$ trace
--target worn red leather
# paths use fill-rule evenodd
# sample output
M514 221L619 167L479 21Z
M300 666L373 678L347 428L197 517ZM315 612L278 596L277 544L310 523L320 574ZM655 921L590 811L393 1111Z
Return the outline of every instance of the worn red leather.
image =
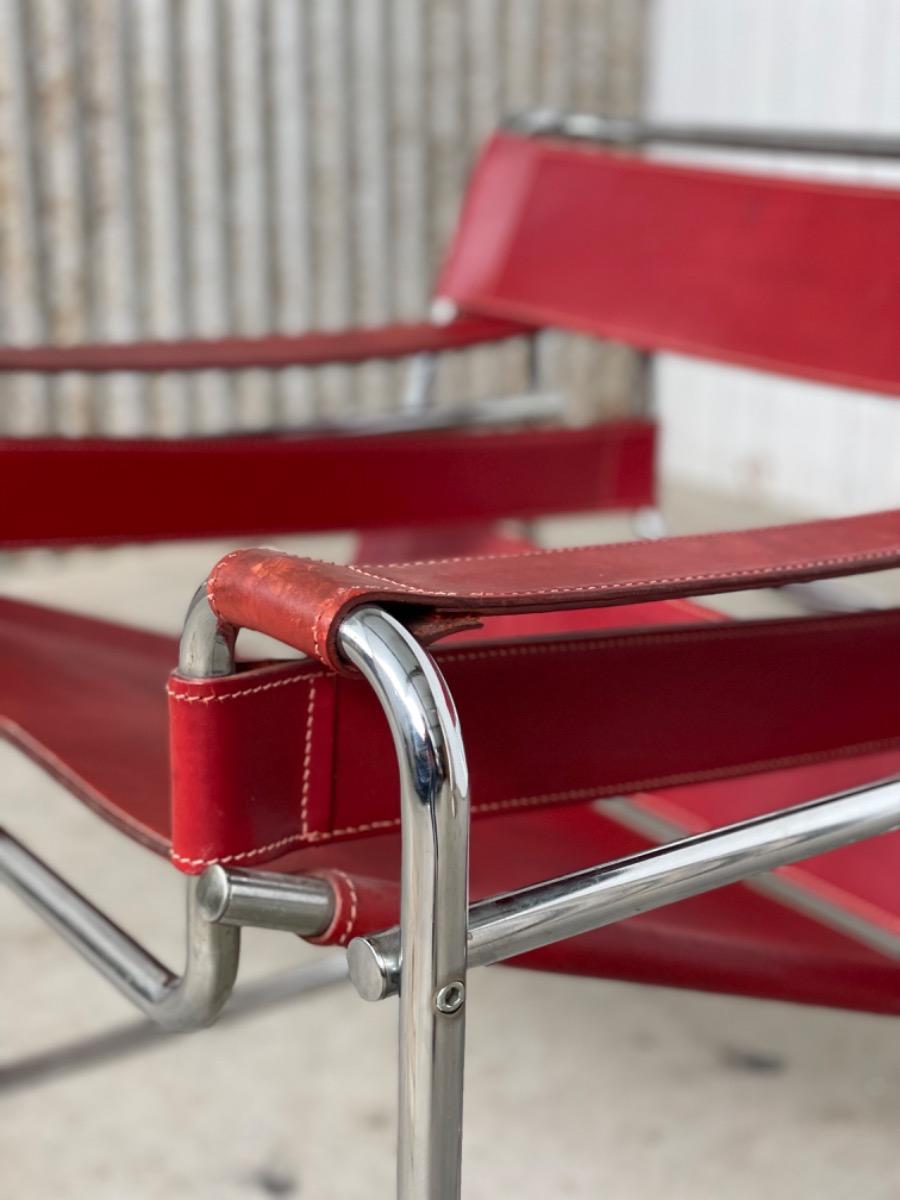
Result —
M51 346L0 347L0 372L37 372L48 374L72 371L96 374L126 371L148 372L262 368L307 367L403 357L419 353L437 353L534 333L534 327L517 322L477 317L463 317L447 326L419 323L250 338L190 339L191 340Z
M503 133L489 141L473 173L461 218L437 290L467 312L565 328L625 342L649 350L668 350L897 395L900 391L900 275L896 264L900 239L900 189L771 177L658 162L587 146Z
M12 547L335 530L401 528L600 509L633 508L653 503L655 430L651 421L621 420L581 429L539 428L521 430L334 437L293 435L186 439L0 439L0 546Z
M165 685L178 651L175 639L38 605L0 598L0 736L12 742L102 817L156 852L167 853L170 842Z
M889 752L900 770L900 694L884 665L900 656L900 609L877 613L785 621L715 622L535 638L492 645L483 641L439 648L435 652L459 711L473 786L473 813L506 812L663 788ZM170 679L170 699L174 861L185 871L199 871L212 862L263 863L299 847L375 834L399 825L398 776L387 722L370 687L360 678L331 674L313 662L260 665L220 680ZM690 619L690 614L657 606L664 620Z
M345 669L335 642L340 621L352 608L369 603L388 604L429 639L454 630L454 617L609 606L765 587L900 566L900 509L856 517L731 532L506 555L469 556L370 566L335 565L261 549L238 550L221 559L208 578L209 603L224 623L265 632L336 670Z

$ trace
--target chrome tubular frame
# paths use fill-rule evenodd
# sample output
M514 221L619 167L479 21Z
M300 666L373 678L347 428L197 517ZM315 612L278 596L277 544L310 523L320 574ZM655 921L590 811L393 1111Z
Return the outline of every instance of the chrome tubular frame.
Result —
M371 684L385 712L394 742L399 765L402 838L401 920L397 960L401 971L399 1051L398 1197L402 1200L458 1200L460 1189L467 949L469 795L467 766L458 719L450 693L434 661L400 623L379 608L364 607L349 615L339 627L340 650ZM204 875L198 894L199 909L211 922L251 923L308 933L312 912L325 928L330 917L329 901L316 892L320 881L211 867ZM191 602L181 643L180 673L195 678L232 673L235 629L217 624L202 587Z
M658 398L656 392L654 355L646 351L636 351L637 382L635 404L635 416L655 421L659 429ZM647 540L653 540L666 536L668 532L667 522L657 499L654 504L637 509L632 516L632 527L637 537Z
M387 717L399 764L402 841L401 925L351 942L348 954L351 979L366 1000L400 993L398 1200L460 1200L467 966L494 963L865 838L900 828L900 779L890 780L659 846L633 856L468 905L469 782L464 747L453 699L434 661L400 623L380 608L360 608L345 618L337 634L341 652L371 684ZM314 936L323 933L333 920L335 897L324 879L212 867L188 884L188 950L183 976L174 975L14 839L0 829L0 877L153 1021L167 1030L197 1029L217 1018L237 977L241 926L250 925ZM188 610L181 646L179 671L193 678L231 674L236 629L218 624L201 587ZM310 988L338 980L342 973L318 964Z
M582 113L564 113L544 108L512 115L503 122L504 128L528 136L544 136L586 141L625 148L638 148L650 145L685 145L730 150L746 150L803 154L848 156L857 158L888 159L900 157L900 138L889 135L768 129L749 126L728 126L659 122Z
M402 824L402 865L399 959L402 982L400 989L400 1097L398 1143L398 1200L458 1200L460 1187L465 1021L469 799L467 767L458 720L450 694L434 662L400 623L379 608L365 607L346 617L339 630L340 649L372 685L383 707L392 732L399 765Z
M240 931L236 928L210 923L201 916L196 901L198 880L188 882L187 960L183 975L177 977L5 831L0 831L0 877L40 916L99 971L123 995L162 1028L175 1032L204 1027L215 1020L229 996L237 974L240 949Z
M311 936L324 932L332 920L335 897L327 881L310 877L295 880L262 872L226 871L219 866L187 881L187 965L178 977L6 831L0 828L0 877L11 889L123 995L159 1027L172 1033L202 1028L216 1020L230 996L237 976L240 953L240 925L286 930Z
M900 828L900 779L851 791L659 846L629 857L478 902L469 909L468 958L470 967L491 964L759 874L824 852ZM396 991L399 981L399 936L396 928L351 942L349 957L352 981L365 999L380 999ZM897 938L896 955L900 958L900 942Z

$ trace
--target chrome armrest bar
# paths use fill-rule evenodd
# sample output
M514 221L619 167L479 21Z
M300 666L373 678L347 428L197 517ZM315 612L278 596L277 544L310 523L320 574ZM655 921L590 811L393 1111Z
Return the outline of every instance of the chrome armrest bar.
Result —
M680 840L593 868L481 901L469 908L468 961L469 967L491 964L762 873L861 840L900 828L900 780L891 780L876 786L850 791ZM370 1000L381 999L397 991L399 976L399 935L397 927L350 942L349 953L350 975L361 996Z
M503 122L504 128L528 136L545 136L587 141L626 148L638 148L653 144L685 145L736 150L750 150L848 156L860 158L890 159L900 157L900 138L895 136L755 128L751 126L719 126L696 124L655 122L582 113L565 113L544 109L512 115Z

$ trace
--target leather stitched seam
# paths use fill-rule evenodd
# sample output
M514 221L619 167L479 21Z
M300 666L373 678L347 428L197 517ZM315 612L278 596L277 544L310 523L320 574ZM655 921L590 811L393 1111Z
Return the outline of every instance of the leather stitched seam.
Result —
M300 683L307 682L314 684L315 680L326 677L328 673L323 670L315 673L278 680L242 689L232 692L203 696L186 695L173 690L170 685L166 687L166 693L171 699L185 703L201 703L206 704L226 701Z
M440 662L461 662L513 656L519 657L579 652L596 652L628 646L669 645L675 643L705 642L711 639L744 639L759 634L759 627L754 623L721 621L721 629L712 622L705 623L702 631L672 631L668 633L634 634L611 637L600 634L595 639L551 644L538 644L467 651L444 648L439 651ZM327 677L330 672L321 670L315 673L275 681L232 692L205 696L194 696L177 692L167 685L166 692L171 699L185 703L207 703L221 702L282 687ZM808 636L821 630L821 625L809 626L803 618L786 618L781 624L768 627L764 636ZM856 627L869 629L899 624L897 614L868 616L858 615L853 618ZM830 618L821 618L823 623Z
M346 926L337 940L338 945L346 946L351 938L357 919L359 907L357 889L351 876L344 871L334 868L331 873L339 877L344 883L349 893L350 901L350 909Z
M198 867L244 861L258 857L299 842L311 840L312 835L307 835L295 833L251 850L238 852L229 855L212 857L192 858L178 854L174 850L170 850L170 856L173 861L188 866Z
M581 593L623 592L629 590L676 584L719 580L723 582L768 575L774 573L779 576L800 571L892 559L900 556L900 545L880 551L840 555L816 560L796 561L776 567L763 567L745 568L733 571L695 574L552 588L494 592L427 589L352 566L348 569L411 594L433 597L510 600L533 597L537 599L553 595L575 595Z
M304 752L302 774L301 803L301 833L308 834L308 812L311 772L311 753L315 706L316 681L314 677L310 682L309 694L306 715L306 727L304 741Z
M728 768L717 768L674 775L664 775L642 780L585 787L571 790L473 805L473 812L484 813L499 812L557 802L597 799L656 788L666 788L738 777L744 774L811 765L840 758L866 755L897 747L900 743L898 736L800 755L790 755L744 763ZM321 832L295 833L258 848L220 857L191 859L171 851L170 856L174 862L196 867L248 860L300 842L322 845L340 836L398 828L402 818L396 817Z
M240 549L231 552L219 560L207 580L206 589L207 599L210 607L217 619L222 620L221 614L217 606L215 598L215 588L220 573L225 564L242 552Z
M589 545L543 548L499 554L477 555L383 563L360 564L352 568L369 573L367 567L390 568L441 565L485 561L493 561L567 554L606 548L610 546L625 549L647 545L646 539L638 539L629 541ZM685 546L727 536L727 531L713 531L708 533L677 536L663 540Z

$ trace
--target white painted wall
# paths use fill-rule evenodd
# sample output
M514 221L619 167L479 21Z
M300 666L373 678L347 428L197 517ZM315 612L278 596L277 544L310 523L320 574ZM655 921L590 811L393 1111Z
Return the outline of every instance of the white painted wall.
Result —
M900 133L900 0L655 0L647 77L649 114L664 119L821 130ZM673 477L802 512L833 514L900 505L900 406L894 401L717 366L665 356L658 363L658 379L667 432L663 466ZM724 157L742 168L832 174L900 185L900 165L787 161L743 155Z

